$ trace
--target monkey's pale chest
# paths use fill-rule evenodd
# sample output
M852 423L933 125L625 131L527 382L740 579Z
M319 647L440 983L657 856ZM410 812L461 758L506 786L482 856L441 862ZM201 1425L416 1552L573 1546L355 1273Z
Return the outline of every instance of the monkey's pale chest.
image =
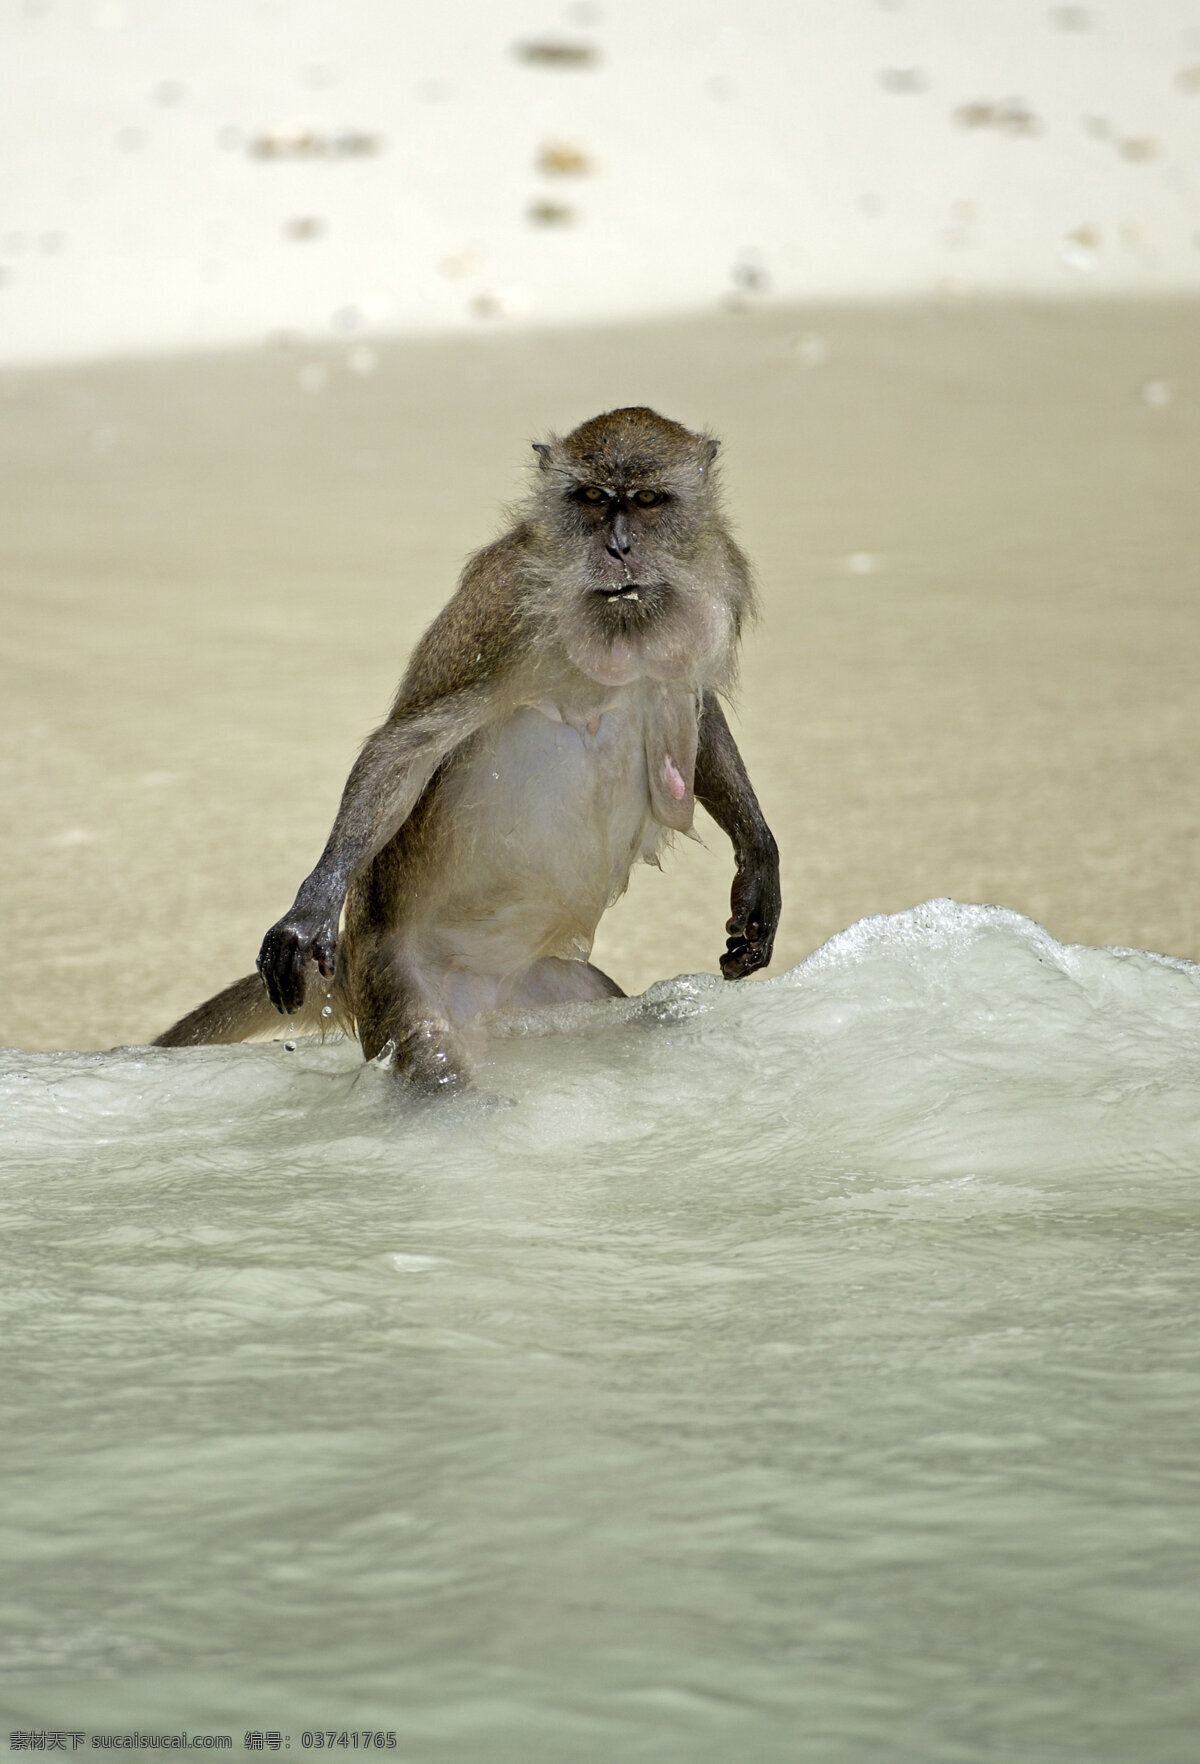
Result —
M696 737L694 698L685 691L646 686L580 706L549 699L520 707L506 720L483 731L444 777L438 793L441 862L434 882L442 934L464 944L458 958L503 969L545 953L585 954L601 914L626 885L632 864L655 855L668 829L691 825Z
M642 721L619 707L594 708L590 715L573 717L549 703L521 707L503 724L485 731L454 781L452 811L459 837L466 837L477 851L487 845L500 865L552 875L561 869L628 867L640 854L654 819Z
M563 723L575 733L585 750L594 752L603 781L620 789L644 778L651 816L660 826L673 831L688 831L694 816L694 776L698 728L696 695L687 688L642 682L609 705L573 713L548 699L533 707L552 722Z

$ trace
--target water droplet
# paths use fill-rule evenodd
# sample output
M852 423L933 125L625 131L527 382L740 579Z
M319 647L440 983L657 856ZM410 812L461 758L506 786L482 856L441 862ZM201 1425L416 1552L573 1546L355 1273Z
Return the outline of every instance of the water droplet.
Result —
M322 1009L321 1014L322 1018L327 1019L333 1016L333 1010L332 1006L327 1004Z

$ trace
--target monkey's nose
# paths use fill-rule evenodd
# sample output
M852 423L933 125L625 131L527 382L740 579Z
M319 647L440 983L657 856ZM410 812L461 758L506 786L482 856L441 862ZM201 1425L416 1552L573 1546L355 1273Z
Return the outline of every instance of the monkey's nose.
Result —
M607 549L613 556L624 556L629 552L631 545L627 516L623 510L618 510L613 519Z

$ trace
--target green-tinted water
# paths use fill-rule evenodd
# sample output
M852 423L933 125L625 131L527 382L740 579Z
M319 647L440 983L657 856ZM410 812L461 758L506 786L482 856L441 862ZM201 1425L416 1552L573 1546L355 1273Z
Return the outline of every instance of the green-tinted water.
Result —
M348 1046L6 1057L5 1507L2 1702L11 1728L223 1732L278 1728L298 1751L310 1727L393 1728L402 1759L461 1760L1191 1760L1197 1731L1197 1475L1200 982L1195 968L1056 945L1023 920L943 905L856 930L789 977L744 989L704 980L664 988L653 1003L580 1008L545 1034L496 1042L483 1077L489 1101L414 1110Z

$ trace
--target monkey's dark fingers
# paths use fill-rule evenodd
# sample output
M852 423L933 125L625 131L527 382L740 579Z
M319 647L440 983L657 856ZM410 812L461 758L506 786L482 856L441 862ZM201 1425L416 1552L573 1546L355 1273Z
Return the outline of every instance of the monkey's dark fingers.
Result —
M759 868L742 870L737 873L731 893L732 914L726 925L727 951L720 963L725 979L741 978L766 966L770 961L781 908L777 868L772 862Z
M336 944L336 936L331 930L327 929L313 941L311 953L322 976L332 980L335 970Z
M265 985L272 1005L283 1015L295 1008L292 997L295 983L289 971L289 941L286 936L287 927L281 924L274 927L267 933L257 959L257 966Z
M765 944L752 933L748 935L730 936L727 941L727 949L725 955L721 957L720 964L723 977L729 980L740 979L767 965L770 959L770 944Z
M299 1010L305 999L305 974L310 948L314 940L311 931L293 921L285 919L279 922L268 931L258 956L257 966L266 986L271 1002L281 1014L290 1015Z

